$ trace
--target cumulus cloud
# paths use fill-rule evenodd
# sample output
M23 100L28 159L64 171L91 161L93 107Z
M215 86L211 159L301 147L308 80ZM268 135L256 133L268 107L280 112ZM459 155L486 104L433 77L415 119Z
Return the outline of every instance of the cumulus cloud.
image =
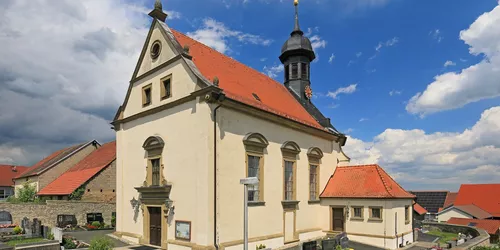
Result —
M0 163L29 165L57 149L73 144L96 139L102 142L115 139L109 124L122 101L134 67L146 36L150 19L134 6L119 2L105 1L82 1L60 0L54 5L41 0L20 0L18 1L1 1L0 6L0 97Z
M265 74L272 78L276 78L277 77L279 73L283 72L284 68L283 64L278 64L280 65L269 66L271 67L265 66L264 66L263 70Z
M330 90L327 94L327 96L333 98L333 99L337 99L339 94L351 94L355 92L357 88L357 84L352 84L346 87L343 87L339 88L336 90L332 92Z
M250 44L266 46L270 45L273 41L269 39L262 38L261 36L242 32L242 31L233 30L228 27L223 23L215 20L211 18L207 18L203 20L202 26L198 29L192 32L188 32L187 35L207 45L222 53L227 53L231 52L230 45L231 39L234 39L239 42L245 44Z
M448 60L444 63L444 67L453 66L457 65L456 64L455 62Z
M436 188L457 189L460 183L480 183L497 182L500 177L500 141L495 138L500 138L500 105L484 111L475 125L459 133L451 132L440 132L428 133L419 129L408 130L398 129L387 129L370 141L364 141L354 138L348 138L344 151L351 159L352 164L378 163L386 169L394 177L407 188L431 189Z
M476 64L463 69L458 72L449 72L436 76L433 82L429 84L425 90L414 95L407 104L406 109L409 113L423 115L459 108L469 103L500 96L500 83L499 85L500 73L500 6L496 6L494 9L481 15L471 24L469 28L460 32L460 39L470 46L468 51L473 55L483 55L484 59L480 62Z

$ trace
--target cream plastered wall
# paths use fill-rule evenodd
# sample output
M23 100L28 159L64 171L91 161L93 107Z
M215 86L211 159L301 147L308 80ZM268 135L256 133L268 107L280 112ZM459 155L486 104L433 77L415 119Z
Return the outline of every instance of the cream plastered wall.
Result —
M413 243L412 224L411 199L334 199L329 198L321 200L321 205L326 206L344 206L346 210L349 207L349 215L346 215L344 229L350 239L357 240L364 243L381 247L388 248L392 245L395 246L396 238L393 239L389 237L396 237L396 212L397 214L397 235L406 234L411 236L405 236L405 241L408 237ZM369 220L369 207L383 207L382 217L382 221L373 221ZM352 216L353 214L352 207L358 207L363 206L363 220L353 219ZM405 206L410 206L409 223L405 222ZM327 220L331 223L331 217ZM365 234L363 235L355 235L357 234Z
M467 218L472 219L473 217L455 208L453 208L438 214L437 216L438 222L445 222L449 220L449 219L453 217L458 218Z
M139 193L133 188L142 186L146 175L146 154L142 146L147 137L155 135L159 136L164 140L165 144L162 154L162 161L164 165L164 175L166 179L172 186L170 197L175 207L173 215L169 216L168 223L168 240L175 240L175 220L184 220L191 221L192 238L190 242L200 245L212 245L213 229L209 224L213 213L209 205L212 201L211 166L213 159L209 153L209 147L213 144L210 135L213 130L209 106L198 100L193 100L148 116L122 124L120 129L117 133L117 214L117 231L135 235L142 236L143 230L142 212L140 208L136 214L130 202L133 199L138 199ZM192 84L184 82L183 84Z
M217 149L218 153L218 211L219 243L223 243L243 239L243 186L239 183L240 179L246 177L245 152L243 141L244 136L248 133L254 132L262 134L270 143L264 152L264 206L249 207L249 238L283 234L283 207L281 202L283 198L283 158L281 147L286 141L294 141L300 146L301 151L298 157L296 174L298 209L296 213L296 231L307 230L313 230L320 231L328 228L328 220L329 212L328 207L322 206L318 203L314 204L308 204L309 196L309 164L307 152L310 147L317 147L321 149L324 155L320 165L320 193L336 167L339 149L338 143L317 137L239 112L222 107L218 112Z
M199 88L196 82L196 78L189 70L186 64L180 59L168 65L167 65L162 69L157 71L135 83L133 85L124 113L124 118L144 111L179 99L188 95ZM171 97L163 100L161 100L161 79L171 74L172 76L171 82L172 92ZM152 103L144 108L142 105L142 88L150 84L152 85ZM149 53L144 56L149 58Z
M22 178L14 180L15 184L14 186L15 190L15 195L17 198L20 188L23 188L23 184L28 181L32 182L31 183L31 185L35 186L37 193L39 190L39 185L38 176L30 176L32 177Z
M173 47L164 37L161 30L162 28L160 23L157 21L154 27L148 44L147 45L146 52L136 76L140 76L154 68L158 66L167 61L176 55L175 51ZM161 42L161 52L157 59L152 59L151 54L151 47L153 43L157 40Z

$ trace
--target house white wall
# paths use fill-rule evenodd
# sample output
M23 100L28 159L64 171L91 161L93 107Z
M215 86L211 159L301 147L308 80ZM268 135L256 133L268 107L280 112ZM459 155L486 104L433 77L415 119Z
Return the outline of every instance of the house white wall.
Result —
M466 218L470 219L474 218L470 215L460 210L453 207L450 209L448 209L441 212L437 214L437 218L438 222L445 222L449 220L449 219L453 217L458 218Z
M344 207L345 221L344 230L348 235L349 239L371 245L388 249L396 249L398 244L401 243L401 237L403 237L403 241L406 246L406 241L413 242L412 221L413 214L411 210L412 199L352 199L326 198L321 200L321 205L330 207L333 206L340 206ZM382 220L378 221L370 220L370 207L382 207ZM363 220L352 218L353 214L352 207L358 207L363 206ZM405 222L405 206L409 206L409 220ZM346 214L347 208L349 211L348 215Z

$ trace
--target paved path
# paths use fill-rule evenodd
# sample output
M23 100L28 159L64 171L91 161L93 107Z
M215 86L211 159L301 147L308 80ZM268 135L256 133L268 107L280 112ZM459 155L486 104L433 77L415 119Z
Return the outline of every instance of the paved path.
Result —
M64 235L69 235L74 237L79 240L88 244L90 244L91 240L96 237L99 237L104 236L112 240L114 244L114 247L124 247L129 245L121 241L108 236L106 235L114 232L114 230L96 230L94 231L88 231L68 232L64 232Z
M439 238L439 237L432 235L424 233L423 234L420 230L418 233L418 241L421 242L433 242L437 239Z
M349 241L348 246L348 247L353 249L356 250L384 250L381 248L375 247L373 246L360 243L359 242Z

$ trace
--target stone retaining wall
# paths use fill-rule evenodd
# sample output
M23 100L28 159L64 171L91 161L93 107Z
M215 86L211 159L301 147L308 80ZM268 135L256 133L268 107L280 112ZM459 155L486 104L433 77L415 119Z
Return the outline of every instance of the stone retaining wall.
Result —
M427 222L422 222L423 225L437 228L444 232L459 233L466 234L470 234L475 237L468 241L463 244L453 248L459 250L472 249L479 246L490 246L490 235L484 230L479 228L475 228L461 225L449 224L445 223Z
M38 218L42 224L51 227L56 227L57 215L64 214L75 215L78 224L83 226L86 222L86 213L102 213L105 223L110 225L111 223L112 212L116 212L116 207L115 203L90 202L80 201L49 200L48 200L44 203L40 204L30 203L23 203L15 204L4 202L0 203L0 211L6 211L11 213L13 222L15 224L21 225L21 221L25 216L31 220L34 218Z

